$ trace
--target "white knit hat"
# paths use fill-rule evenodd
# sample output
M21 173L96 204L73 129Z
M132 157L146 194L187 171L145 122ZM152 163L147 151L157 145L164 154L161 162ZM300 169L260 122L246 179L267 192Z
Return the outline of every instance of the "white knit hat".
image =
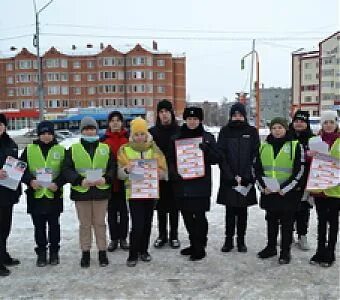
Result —
M325 121L333 121L337 122L337 113L334 109L334 111L327 110L329 111L322 111L320 119L321 126Z

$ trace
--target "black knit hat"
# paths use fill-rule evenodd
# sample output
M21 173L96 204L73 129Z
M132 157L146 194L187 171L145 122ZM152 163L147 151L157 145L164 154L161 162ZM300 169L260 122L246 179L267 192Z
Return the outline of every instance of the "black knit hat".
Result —
M203 121L204 117L203 111L202 108L198 107L186 107L183 113L183 119L185 120L189 117L196 117L201 121Z
M160 101L157 105L157 113L161 112L160 111L160 110L165 109L169 111L170 113L173 110L172 103L166 99L164 99Z
M309 116L310 116L308 111L298 110L297 110L292 120L292 122L293 122L297 120L301 120L308 124L309 124Z
M47 132L52 134L53 136L54 134L54 124L52 122L45 120L43 121L41 121L37 126L37 132L38 136L42 134Z
M245 106L241 103L237 102L234 104L233 104L230 110L230 120L234 114L238 112L239 113L246 119L247 118Z
M123 115L118 111L112 111L108 116L108 122L110 122L111 121L113 117L117 117L122 123L123 121Z
M271 120L270 125L269 124L270 130L275 124L279 124L282 125L287 131L288 129L288 123L286 119L281 117L276 117Z
M5 115L1 113L0 116L0 123L4 124L6 127L8 123L7 124L7 119Z

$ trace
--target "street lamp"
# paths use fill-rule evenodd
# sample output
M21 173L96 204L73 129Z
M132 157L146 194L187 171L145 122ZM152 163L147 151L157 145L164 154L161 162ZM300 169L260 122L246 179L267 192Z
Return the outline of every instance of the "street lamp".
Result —
M260 105L259 78L259 57L258 53L255 49L254 44L255 44L253 41L253 49L247 54L241 58L241 70L245 69L244 68L244 61L247 56L252 55L252 59L254 53L256 56L256 75L255 88L256 92L255 96L256 100L256 128L259 129L260 127ZM251 77L250 84L252 87L252 83L253 63L253 58L252 60L251 73ZM251 88L250 90L250 98L251 96Z
M42 69L42 65L40 55L40 48L39 37L40 33L39 26L39 14L50 5L53 1L54 0L51 0L40 9L38 11L37 9L35 0L33 0L35 14L35 18L36 32L34 36L33 46L37 48L37 57L38 79L38 90L39 112L39 121L43 120L44 116L43 114L44 110L43 86Z

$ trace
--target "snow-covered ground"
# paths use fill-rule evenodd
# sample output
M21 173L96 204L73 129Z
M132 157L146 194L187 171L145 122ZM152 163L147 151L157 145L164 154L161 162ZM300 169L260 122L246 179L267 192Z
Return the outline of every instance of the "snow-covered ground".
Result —
M212 210L208 213L209 225L209 238L206 258L198 262L192 262L179 254L179 250L174 250L167 246L160 250L150 247L150 251L153 258L151 263L139 262L135 268L128 268L126 264L127 252L120 250L109 254L110 265L105 268L99 267L95 245L92 251L91 267L87 270L79 267L80 253L78 242L78 223L73 202L69 198L69 189L65 188L65 208L61 218L62 238L60 255L62 260L59 266L35 267L36 258L34 252L33 227L30 217L26 213L26 207L24 197L15 207L12 234L9 239L9 249L12 255L21 260L21 265L11 268L12 272L11 276L0 278L0 299L291 299L340 299L339 280L339 262L331 268L323 268L309 264L309 259L314 252L316 244L316 219L314 209L312 213L309 238L313 249L305 253L293 246L291 264L280 266L275 258L264 260L256 259L256 254L266 244L264 214L258 207L250 207L247 237L248 253L239 253L235 250L230 253L220 252L224 237L224 207L215 204L218 185L218 168L214 167L214 194L212 198ZM180 228L180 238L184 247L188 244L187 235L181 219ZM157 237L156 216L154 220L151 242Z

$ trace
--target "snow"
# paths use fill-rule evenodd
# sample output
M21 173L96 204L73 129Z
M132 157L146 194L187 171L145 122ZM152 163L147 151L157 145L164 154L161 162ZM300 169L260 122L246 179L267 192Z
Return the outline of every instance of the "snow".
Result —
M30 216L26 214L26 201L23 195L19 204L15 206L12 231L9 240L9 250L13 257L21 259L21 265L11 268L12 272L11 276L0 278L0 299L174 299L340 299L339 276L339 262L330 268L309 265L309 259L314 253L316 245L316 210L311 210L311 219L308 237L312 250L304 252L292 246L292 261L289 265L279 266L277 257L264 260L257 259L256 253L264 247L266 242L266 231L264 213L258 206L250 207L249 212L247 239L248 253L239 253L235 250L229 253L219 252L224 240L224 207L216 204L216 196L219 184L219 169L213 166L213 193L211 210L208 214L209 226L207 257L200 262L192 262L179 254L179 250L172 249L168 246L162 249L156 249L151 245L157 236L157 222L155 213L151 241L150 252L153 258L151 263L138 262L136 268L127 268L126 263L128 253L120 249L108 255L111 264L105 268L99 267L95 243L92 248L90 269L82 269L79 264L81 252L78 241L78 224L74 204L69 197L69 185L64 188L64 212L61 217L61 233L62 237L60 254L61 262L59 266L35 267L34 239L33 226ZM188 237L181 218L179 236L183 247L188 246ZM69 139L63 142L66 148L78 139ZM336 258L340 259L339 251Z

